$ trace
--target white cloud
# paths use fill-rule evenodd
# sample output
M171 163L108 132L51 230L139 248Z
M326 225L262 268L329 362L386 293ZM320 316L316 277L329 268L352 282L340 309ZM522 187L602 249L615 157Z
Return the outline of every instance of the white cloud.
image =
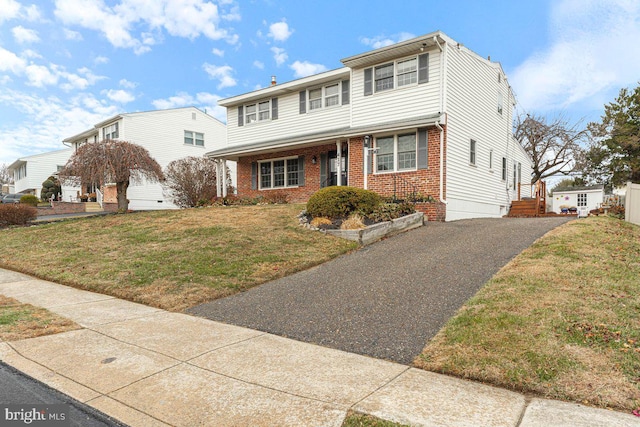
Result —
M226 121L226 108L218 106L217 101L222 98L217 95L206 92L199 92L194 96L185 92L178 92L177 94L165 99L158 99L151 102L155 108L159 109L180 108L178 107L194 106L206 111L210 115L225 123Z
M125 79L121 79L119 82L119 85L125 88L129 89L133 89L138 86L138 84L134 82L131 82Z
M534 53L511 73L511 82L521 106L526 110L561 110L579 103L598 109L623 87L637 84L640 67L640 11L640 3L624 0L603 2L595 0L564 0L554 4L551 11L550 46L544 51Z
M224 56L224 51L216 48L213 48L211 53L217 56L222 57Z
M269 26L269 31L268 36L273 38L275 41L279 41L281 42L285 41L290 37L294 30L290 30L288 25L284 19L281 22L274 23Z
M254 67L262 70L265 66L263 62L256 60L253 63L253 65Z
M6 72L10 71L15 74L18 74L22 72L26 66L26 61L16 55L16 54L1 47L0 48L0 71Z
M272 47L270 50L273 52L275 61L278 66L282 65L288 59L288 55L285 50L285 49L277 47Z
M0 92L0 104L18 112L23 118L22 122L8 124L7 122L0 123L0 147L11 147L11 151L0 150L1 155L0 162L12 162L19 156L31 155L49 151L63 149L62 140L90 128L96 123L116 114L117 109L103 102L98 101L89 94L80 94L75 98L65 102L55 97L39 97L10 89Z
M94 59L94 62L96 65L105 64L109 62L109 58L103 56L99 56Z
M328 70L324 65L318 64L314 64L307 61L302 62L300 61L295 61L290 67L294 72L294 77L299 78L317 74Z
M217 88L220 89L227 87L232 87L237 84L236 80L232 76L233 68L227 65L223 66L217 66L207 63L203 64L203 68L212 79L217 79L219 82Z
M17 26L12 29L12 33L14 38L17 42L21 44L30 43L34 43L40 41L37 31L30 29L25 28L21 26Z
M24 14L23 14L26 20L32 22L41 20L41 13L38 7L34 4L24 8Z
M362 43L375 49L388 46L394 44L416 37L412 33L402 32L392 36L387 36L381 35L370 38L363 37L359 39Z
M121 104L125 104L131 102L135 100L135 96L129 92L121 89L115 90L111 89L106 91L102 91L109 99L113 101Z
M4 22L15 18L18 16L21 6L17 1L13 0L0 0L0 25Z
M115 47L132 49L137 55L150 51L152 45L156 44L161 37L162 30L173 36L194 39L201 36L214 40L223 39L232 44L237 42L238 36L218 26L221 19L219 9L216 4L203 0L187 0L183 1L163 0L150 1L144 0L123 0L111 7L106 5L102 0L56 0L55 16L67 25L75 25L102 33L107 40Z
M63 29L64 35L67 40L79 41L84 40L82 36L79 32L67 29Z
M33 86L41 88L45 86L54 85L58 83L58 75L47 67L42 65L31 64L25 68L25 72L28 80L27 85Z

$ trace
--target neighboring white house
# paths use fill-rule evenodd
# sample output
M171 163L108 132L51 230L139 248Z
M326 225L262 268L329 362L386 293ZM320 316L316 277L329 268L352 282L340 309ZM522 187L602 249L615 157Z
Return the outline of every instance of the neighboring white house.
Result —
M531 160L512 136L513 94L501 65L479 56L440 31L343 59L345 67L239 95L218 102L227 109L227 147L207 151L208 156L238 161L238 197L268 196L271 191L286 192L291 201L304 202L319 188L332 185L346 185L373 190L385 196L405 197L415 193L433 198L435 202L418 206L430 220L452 220L477 217L499 217L506 214L512 200L517 198L518 182L529 184L532 171Z
M42 184L46 179L55 174L65 165L74 151L70 149L64 149L20 158L7 167L9 172L13 174L14 180L14 193L32 194L39 198L42 188Z
M554 190L551 196L552 200L552 210L556 213L563 213L563 208L566 209L574 208L578 210L584 210L588 211L599 208L602 204L604 199L604 188L601 184L597 186L575 187L564 189L558 189Z
M195 107L172 109L119 114L97 124L92 128L72 137L66 138L63 142L75 149L83 143L110 139L127 141L144 147L163 169L172 161L190 156L201 157L206 151L224 147L226 143L226 129L223 123ZM165 196L160 183L131 182L126 195L130 201L129 208L133 210L168 209L177 207ZM106 199L115 195L113 186L108 185L102 189L83 188L63 189L64 201L75 200L78 192L81 194L97 192L99 202L102 190ZM230 171L232 181L229 185L235 185L235 163L226 161L226 166Z

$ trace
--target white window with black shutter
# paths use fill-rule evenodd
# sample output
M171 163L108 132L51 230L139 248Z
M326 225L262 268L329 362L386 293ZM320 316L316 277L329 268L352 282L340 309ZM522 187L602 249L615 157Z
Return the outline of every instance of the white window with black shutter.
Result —
M304 114L306 113L348 104L350 100L349 93L349 80L344 80L339 82L335 82L319 87L312 88L299 92L299 113Z
M239 127L250 124L269 121L278 119L278 97L266 100L262 100L258 102L246 104L238 107L238 125Z
M304 186L304 155L298 157L294 157L264 160L252 163L252 189L258 189L262 190L297 187Z
M425 53L414 57L405 58L400 60L364 69L364 95L367 96L380 92L414 85L427 83L429 80L429 54Z
M394 135L375 137L375 146L373 162L373 173L402 172L428 168L428 141L426 129L419 129L417 132L405 133ZM369 174L371 170L367 164L365 169Z

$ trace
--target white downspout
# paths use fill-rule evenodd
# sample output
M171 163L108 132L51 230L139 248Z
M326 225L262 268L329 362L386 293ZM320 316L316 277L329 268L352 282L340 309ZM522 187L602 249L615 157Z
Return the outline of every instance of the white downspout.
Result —
M433 40L438 47L441 53L440 68L440 78L441 82L440 99L440 113L444 114L446 98L446 78L445 74L446 70L445 65L446 55L443 47L439 42L438 37L434 35ZM448 202L443 196L444 192L444 130L440 124L440 120L436 120L435 125L440 133L439 137L440 141L440 171L439 194L439 201L447 206ZM445 116L445 122L446 120L446 114Z

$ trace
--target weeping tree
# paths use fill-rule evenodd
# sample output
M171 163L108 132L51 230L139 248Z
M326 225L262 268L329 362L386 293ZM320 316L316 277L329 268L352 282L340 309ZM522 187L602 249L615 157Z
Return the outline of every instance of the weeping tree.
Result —
M105 140L98 142L91 142L81 145L71 157L59 175L60 179L66 184L78 185L89 183L101 186L107 183L116 183L118 211L126 212L128 208L127 190L131 182L145 180L150 183L162 181L164 177L161 166L153 159L145 148L129 142L114 140Z

